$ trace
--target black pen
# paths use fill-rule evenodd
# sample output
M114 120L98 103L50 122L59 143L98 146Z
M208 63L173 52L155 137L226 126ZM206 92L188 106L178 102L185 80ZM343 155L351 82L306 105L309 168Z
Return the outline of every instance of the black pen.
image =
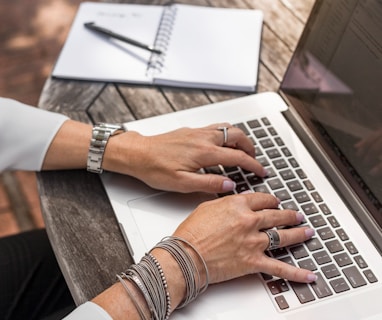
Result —
M116 33L112 31L96 25L94 22L88 22L83 25L87 28L100 33L109 37L117 39L130 44L155 53L159 54L163 53L159 50L153 47L142 43L132 39Z

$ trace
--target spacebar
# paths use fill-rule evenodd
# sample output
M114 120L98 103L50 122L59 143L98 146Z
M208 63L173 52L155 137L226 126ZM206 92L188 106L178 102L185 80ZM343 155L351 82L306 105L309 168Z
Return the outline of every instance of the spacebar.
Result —
M302 304L315 300L315 298L313 294L309 288L307 284L294 282L289 282L292 287L293 290L297 296L299 300Z

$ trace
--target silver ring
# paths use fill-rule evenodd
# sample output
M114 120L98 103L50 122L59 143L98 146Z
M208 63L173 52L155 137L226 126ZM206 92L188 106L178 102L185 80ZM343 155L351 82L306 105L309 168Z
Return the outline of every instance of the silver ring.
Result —
M279 248L280 244L280 237L278 231L274 229L269 229L264 231L267 235L269 239L269 244L267 250L273 250Z
M230 128L226 127L218 127L217 129L223 132L223 146L227 143L228 139L228 129Z

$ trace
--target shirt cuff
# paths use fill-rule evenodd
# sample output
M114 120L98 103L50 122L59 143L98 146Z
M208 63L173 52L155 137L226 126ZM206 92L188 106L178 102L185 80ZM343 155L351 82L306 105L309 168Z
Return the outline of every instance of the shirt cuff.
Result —
M63 319L66 320L77 320L81 319L104 320L112 320L112 319L108 313L102 308L98 305L90 301L83 304L78 307L72 312L67 316Z

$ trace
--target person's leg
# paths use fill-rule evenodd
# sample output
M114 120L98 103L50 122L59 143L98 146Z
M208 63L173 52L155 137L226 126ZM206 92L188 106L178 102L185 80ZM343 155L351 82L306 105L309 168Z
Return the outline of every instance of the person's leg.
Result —
M0 238L0 313L3 319L40 319L62 309L72 306L72 310L75 306L60 270L51 247L45 230L35 230L7 237Z

